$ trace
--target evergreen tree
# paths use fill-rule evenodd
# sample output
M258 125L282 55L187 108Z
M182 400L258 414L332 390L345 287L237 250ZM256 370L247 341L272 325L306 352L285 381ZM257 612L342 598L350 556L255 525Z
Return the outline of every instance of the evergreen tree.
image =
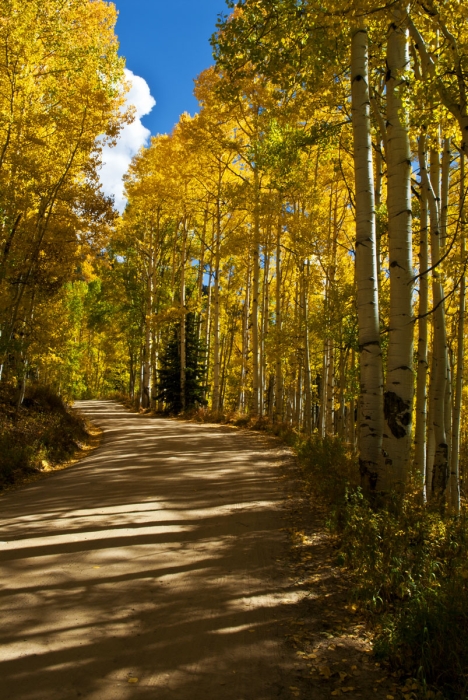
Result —
M165 402L167 412L178 414L182 409L180 350L180 325L176 324L172 327L167 344L161 356L161 368L158 372L158 400ZM204 384L206 372L204 347L197 336L195 317L193 313L188 313L186 317L186 370L185 393L185 406L187 410L207 403L203 393L207 390Z

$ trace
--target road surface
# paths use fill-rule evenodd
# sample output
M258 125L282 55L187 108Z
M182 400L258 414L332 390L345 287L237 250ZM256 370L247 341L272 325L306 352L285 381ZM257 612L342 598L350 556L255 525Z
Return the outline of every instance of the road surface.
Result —
M284 642L281 622L294 598L278 575L277 560L284 556L285 538L282 528L278 469L288 452L249 432L137 415L110 401L79 402L76 406L105 431L101 446L80 463L0 498L0 697L4 700L70 700L81 697L93 700L269 700L291 697L291 651Z

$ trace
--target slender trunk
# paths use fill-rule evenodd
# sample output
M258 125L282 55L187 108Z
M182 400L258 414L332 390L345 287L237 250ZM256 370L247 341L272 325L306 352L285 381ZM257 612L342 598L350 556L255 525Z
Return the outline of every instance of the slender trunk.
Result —
M383 174L382 141L379 139L375 153L375 170L376 174L374 191L375 193L375 209L377 213L379 211L382 203L382 186ZM382 227L378 216L376 215L374 220L376 239L376 263L377 277L378 297L380 300L381 288L381 257L382 235ZM383 388L382 390L382 398L383 396ZM382 407L383 405L383 397L382 399ZM383 415L383 407L382 409L382 417ZM382 426L383 424L383 416L382 418ZM372 149L371 151L371 158L372 156Z
M264 268L262 308L262 322L261 327L262 329L260 343L260 415L262 416L264 412L264 400L266 389L266 376L267 370L265 345L269 329L269 274L270 258L267 241L264 257Z
M203 286L205 262L206 236L208 217L208 210L205 210L200 248L199 268L198 279L198 300L200 305L200 309L197 327L197 340L199 341L201 336L202 324Z
M221 224L220 201L218 197L217 203L216 224L215 257L214 297L213 328L212 327L213 340L213 384L212 407L213 412L216 413L220 411L220 364L221 360L220 355L220 255L221 233Z
M383 446L385 455L387 488L403 492L409 468L413 393L413 334L412 311L413 278L412 263L411 154L404 100L406 86L405 73L409 66L407 30L397 24L401 17L395 17L389 28L387 47L387 71L386 90L387 98L388 190L387 197L390 286L389 336L386 383L384 397L384 413L385 421Z
M355 418L355 414L356 410L354 393L353 391L350 402L349 429L349 442L352 448L353 452L356 448L356 441ZM351 374L354 378L355 364L356 363L355 356L355 351L353 347L351 354Z
M419 268L420 272L419 283L419 289L417 365L416 415L415 436L415 469L420 474L422 499L426 501L426 437L427 415L427 383L428 361L428 326L429 296L428 277L427 272L429 264L428 247L428 220L427 191L424 185L421 189L420 237L419 244Z
M430 216L431 263L436 266L432 271L432 292L434 309L433 316L433 332L431 386L431 402L430 419L432 423L434 442L434 460L431 478L429 483L430 489L428 495L440 501L444 500L448 479L448 448L446 436L445 415L446 387L448 375L447 341L444 304L443 300L444 296L441 273L438 264L441 255L440 244L440 163L438 149L431 149L431 177L429 178L426 162L426 136L421 136L419 140L419 152L421 179L423 186L426 190Z
M302 278L302 303L303 317L304 339L304 391L305 395L304 414L304 431L310 433L312 429L311 421L312 417L311 375L310 362L309 333L308 322L309 322L308 305L308 287L309 265L308 261L303 265Z
M140 404L143 409L149 408L151 404L151 394L150 390L151 376L151 337L152 307L152 292L153 270L153 259L152 242L150 239L148 265L146 273L145 316L145 333L143 351L142 385L141 390Z
M346 376L347 356L349 352L349 348L345 352L341 342L340 348L339 371L339 408L337 426L337 435L343 440L345 439L346 427L346 406L345 402L346 380Z
M182 228L181 264L180 291L180 395L182 412L185 411L186 405L186 318L185 297L186 293L185 280L186 251L187 237L187 221L185 216L184 218Z
M302 358L298 355L298 363L297 378L295 396L295 401L294 422L296 426L300 429L301 425L302 415L302 399L303 383Z
M329 361L329 339L327 338L324 342L323 352L322 371L320 394L320 437L323 439L326 433L326 420L327 398L328 385Z
M281 292L282 288L281 279L282 272L281 267L281 244L282 222L282 212L279 212L278 219L276 246L276 295L275 306L276 326L275 330L276 334L276 376L275 387L276 391L275 412L275 420L280 423L283 419L283 384L282 361L282 349L281 345L282 331L282 296Z
M372 152L370 121L368 74L368 40L366 30L360 29L352 36L352 101L356 202L356 272L359 345L360 388L358 427L360 449L359 462L363 488L369 493L383 489L382 441L383 431L383 377L379 325L379 311L376 230ZM351 419L354 426L354 414Z
M245 414L247 405L246 394L246 379L248 363L249 345L249 326L250 290L251 264L249 259L247 269L247 273L244 303L242 318L242 351L241 372L239 398L239 411Z
M215 233L213 227L212 237L212 241L208 274L208 289L206 315L205 339L205 356L206 378L206 385L208 388L210 381L210 355L212 312L212 285L211 283L213 271L213 248L215 241Z
M463 384L465 335L464 331L466 311L466 278L464 272L460 282L458 327L457 348L457 359L455 385L455 398L453 411L452 432L452 447L450 471L450 485L451 509L458 514L460 510L460 489L459 466L460 434L460 430ZM462 269L465 263L465 230L466 224L465 211L465 154L461 150L460 157L460 200L459 211L461 235L461 243L460 254Z
M444 254L447 241L447 223L448 215L449 193L450 174L451 154L451 138L444 138L443 142L442 159L442 172L441 195L440 218L440 246L441 254Z
M254 230L253 251L253 268L252 291L252 369L253 373L252 390L252 416L258 416L260 412L260 382L259 359L259 312L258 314L259 300L260 256L260 223L259 200L259 179L257 169L254 169L254 197L255 197L253 226Z
M328 347L328 351L329 355L328 360L328 368L327 375L328 381L326 405L326 434L330 435L334 435L334 414L335 392L335 348L333 340L329 338Z

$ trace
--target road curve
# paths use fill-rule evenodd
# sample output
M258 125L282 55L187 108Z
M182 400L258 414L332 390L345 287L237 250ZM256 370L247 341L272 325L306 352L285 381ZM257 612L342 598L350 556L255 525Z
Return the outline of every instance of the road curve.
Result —
M285 540L283 535L277 473L288 452L266 445L262 437L221 427L138 416L109 401L78 402L77 407L104 429L103 445L79 464L0 498L0 697L4 700L70 700L77 697L99 700L263 700L290 697L290 652L283 644L278 621L286 614L289 593L277 573L276 561L284 552Z

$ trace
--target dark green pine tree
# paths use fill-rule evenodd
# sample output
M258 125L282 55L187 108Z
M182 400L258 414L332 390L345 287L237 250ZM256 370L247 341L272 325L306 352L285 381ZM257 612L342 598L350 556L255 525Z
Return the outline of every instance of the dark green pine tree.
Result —
M181 389L180 340L180 327L177 323L171 329L168 341L160 358L161 368L158 372L158 400L163 401L168 412L176 414L182 410ZM186 371L185 394L185 406L187 410L207 403L204 394L206 390L205 381L206 369L204 344L198 339L194 313L188 313L186 317Z

